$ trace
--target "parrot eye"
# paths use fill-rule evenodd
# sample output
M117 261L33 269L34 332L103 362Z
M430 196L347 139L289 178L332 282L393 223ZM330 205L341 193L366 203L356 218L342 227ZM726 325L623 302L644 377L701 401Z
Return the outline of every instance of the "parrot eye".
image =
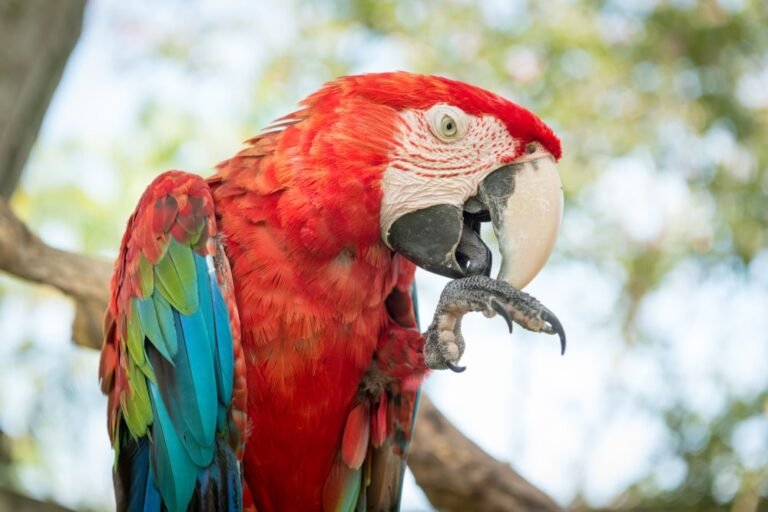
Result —
M460 109L451 105L439 104L431 108L426 114L430 129L435 137L445 143L452 143L461 138L465 134L468 122L467 115Z
M440 129L442 135L447 138L452 138L456 136L458 132L457 126L455 120L450 116L446 114L442 117Z

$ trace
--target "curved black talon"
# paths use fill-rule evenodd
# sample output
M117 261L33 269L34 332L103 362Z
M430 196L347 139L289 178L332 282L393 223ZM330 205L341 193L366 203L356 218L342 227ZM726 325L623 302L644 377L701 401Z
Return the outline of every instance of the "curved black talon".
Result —
M509 330L509 334L513 332L513 323L512 318L509 312L499 300L495 297L491 296L489 300L489 304L494 311L498 314L506 321Z
M559 320L554 314L547 310L542 311L542 317L545 321L549 323L552 328L553 332L559 336L561 347L561 355L563 355L565 351L566 347L566 338L563 326Z
M456 373L461 373L465 371L466 370L466 366L462 366L456 365L450 361L446 361L446 366L452 371Z

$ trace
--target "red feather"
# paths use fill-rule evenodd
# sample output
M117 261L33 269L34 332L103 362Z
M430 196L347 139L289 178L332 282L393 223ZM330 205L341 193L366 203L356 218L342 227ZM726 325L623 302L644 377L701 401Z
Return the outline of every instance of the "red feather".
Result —
M372 419L372 445L375 449L381 447L385 440L388 434L387 427L387 401L386 396L382 396L377 404L375 412L371 419Z
M343 436L341 453L343 461L352 469L357 469L362 465L369 443L371 422L370 419L370 406L366 403L362 403L354 407L348 416Z

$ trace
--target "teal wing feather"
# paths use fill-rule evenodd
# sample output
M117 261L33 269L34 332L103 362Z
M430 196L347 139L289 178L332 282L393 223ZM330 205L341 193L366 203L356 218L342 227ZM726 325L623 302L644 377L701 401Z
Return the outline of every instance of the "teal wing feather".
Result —
M245 388L233 386L244 366L239 342L239 324L228 263L217 237L212 195L203 178L180 172L168 172L158 177L145 192L128 224L112 283L112 298L107 316L100 372L102 387L109 398L109 428L115 451L115 478L118 509L132 511L167 510L173 512L186 510L194 503L201 510L239 510L243 507L238 458L241 454L244 426Z

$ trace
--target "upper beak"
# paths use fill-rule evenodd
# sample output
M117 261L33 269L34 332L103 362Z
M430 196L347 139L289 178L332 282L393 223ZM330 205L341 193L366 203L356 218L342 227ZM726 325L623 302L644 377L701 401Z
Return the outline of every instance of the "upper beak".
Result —
M554 246L562 215L563 203L562 187L553 157L546 155L533 159L516 162L493 171L480 183L477 194L460 207L441 204L405 214L394 222L390 228L387 241L391 247L424 269L452 278L458 278L481 274L489 275L491 267L491 252L479 236L481 222L491 221L498 240L502 261L498 278L519 289L527 285L545 264Z

